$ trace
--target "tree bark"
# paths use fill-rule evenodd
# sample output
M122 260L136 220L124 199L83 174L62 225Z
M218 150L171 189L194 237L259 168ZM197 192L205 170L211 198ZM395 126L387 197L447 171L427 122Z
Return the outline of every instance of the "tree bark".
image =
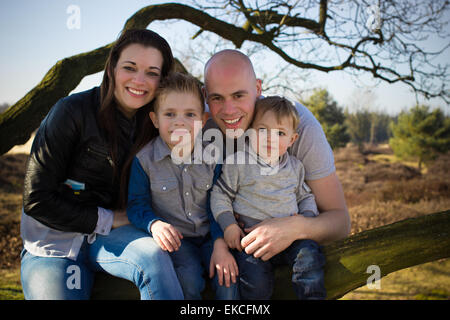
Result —
M427 215L417 218L408 219L388 225L356 234L344 240L336 242L323 248L327 261L325 269L325 282L329 299L336 299L357 288L366 285L367 280L371 274L367 272L367 268L372 265L379 266L382 276L398 270L440 259L450 257L450 209L444 212Z

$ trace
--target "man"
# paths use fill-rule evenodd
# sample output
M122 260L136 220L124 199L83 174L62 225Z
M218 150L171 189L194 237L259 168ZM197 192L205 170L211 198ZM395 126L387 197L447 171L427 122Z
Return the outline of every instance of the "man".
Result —
M315 197L320 215L314 218L309 218L299 215L266 220L247 230L249 233L241 240L241 244L247 253L265 261L287 248L293 241L301 239L311 239L323 245L345 237L350 233L350 221L342 188L335 171L333 154L320 125L308 110L300 104L296 104L300 114L299 138L289 152L297 157L303 162L306 172L306 180ZM244 131L248 128L252 120L256 101L261 95L261 81L256 78L251 61L247 56L236 50L225 50L214 54L206 64L204 72L205 82L204 93L213 120L223 133L234 136L236 131L240 129Z

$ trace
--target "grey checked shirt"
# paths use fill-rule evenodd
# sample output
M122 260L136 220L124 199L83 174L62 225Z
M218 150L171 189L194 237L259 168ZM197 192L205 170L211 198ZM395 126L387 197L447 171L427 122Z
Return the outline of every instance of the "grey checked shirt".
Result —
M143 148L137 155L138 160L149 179L151 196L152 201L151 205L155 214L178 229L184 236L191 237L205 236L209 232L210 228L209 221L206 209L208 190L212 188L215 164L210 165L206 164L197 164L198 160L192 158L191 164L175 164L171 158L171 151L159 135Z

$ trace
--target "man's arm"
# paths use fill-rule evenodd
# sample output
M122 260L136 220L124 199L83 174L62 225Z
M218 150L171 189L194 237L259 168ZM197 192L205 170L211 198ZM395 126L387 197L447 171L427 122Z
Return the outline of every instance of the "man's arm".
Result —
M335 172L331 174L332 175L316 180L307 181L314 195L320 214L311 221L311 226L306 230L306 234L304 238L314 240L323 245L344 238L350 233L351 223L343 192L342 186Z

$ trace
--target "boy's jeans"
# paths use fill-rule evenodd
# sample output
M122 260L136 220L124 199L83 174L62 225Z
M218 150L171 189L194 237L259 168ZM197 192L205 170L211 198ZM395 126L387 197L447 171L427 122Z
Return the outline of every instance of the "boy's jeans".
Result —
M168 254L160 249L152 237L131 225L127 225L112 230L108 236L97 235L95 243L88 245L85 239L76 261L65 258L45 257L34 256L24 249L21 255L21 278L23 290L26 299L50 299L54 300L69 299L89 299L94 279L94 272L101 271L131 281L138 287L142 299L183 299L183 294L170 258Z
M209 269L210 261L213 249L213 242L209 234L204 237L184 237L181 241L181 245L178 251L171 252L170 255L184 294L185 299L190 300L202 300L201 294L205 287L205 278L209 278ZM221 287L218 282L217 271L215 270L214 276L211 282L212 288L215 293L216 300L235 300L239 299L238 281L234 285L230 280L230 287L227 288L224 283Z
M292 243L292 245L282 252L276 255L266 262L245 253L245 251L240 252L236 250L234 253L239 268L240 282L240 295L242 300L267 300L271 298L274 286L274 269L277 265L286 264L292 267L293 272L292 281L295 292L298 298L302 300L326 299L326 292L324 284L324 276L323 267L325 264L325 258L320 249L319 245L315 242L311 240L299 240Z

